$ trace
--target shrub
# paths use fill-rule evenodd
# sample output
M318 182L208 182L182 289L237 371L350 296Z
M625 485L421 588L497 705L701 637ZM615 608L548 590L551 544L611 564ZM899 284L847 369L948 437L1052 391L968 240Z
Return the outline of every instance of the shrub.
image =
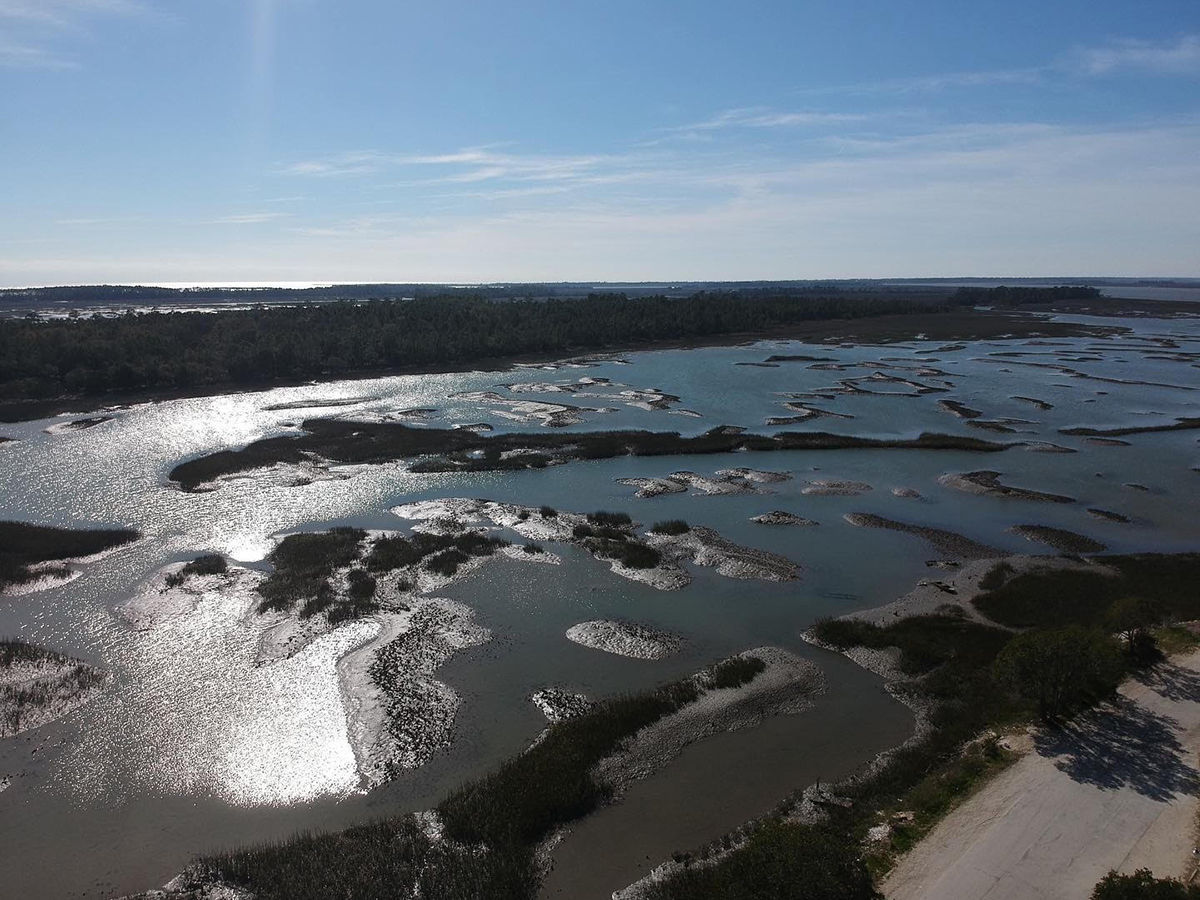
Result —
M980 588L986 591L994 590L1002 586L1006 579L1016 571L1009 562L999 562L992 566L979 582Z
M598 511L587 514L587 519L591 524L617 527L624 526L628 526L632 524L632 519L628 514L621 512Z
M552 507L546 505L542 505L539 510L540 514L545 518L556 518L558 514L557 510Z
M469 555L456 548L451 548L429 557L425 564L430 570L450 578L457 573L459 566L469 560Z
M677 535L689 532L691 529L686 521L677 519L656 522L650 530L652 533L668 535Z
M1200 900L1200 887L1170 878L1156 879L1148 868L1137 869L1133 874L1119 874L1113 869L1096 885L1090 900Z
M648 900L773 900L777 898L802 897L806 900L882 900L852 838L836 826L812 825L768 821L756 830L746 844L713 865L689 866L649 885L645 895Z
M541 545L534 543L526 543L522 549L524 553L532 555L541 554L545 551Z

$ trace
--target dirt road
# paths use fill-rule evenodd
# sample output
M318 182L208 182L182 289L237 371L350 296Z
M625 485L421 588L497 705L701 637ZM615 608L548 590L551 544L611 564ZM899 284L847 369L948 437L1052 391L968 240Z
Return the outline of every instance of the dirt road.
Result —
M1047 729L1034 736L1034 749L947 817L895 869L882 887L889 900L1078 900L1088 897L1096 882L1110 869L1128 872L1147 866L1159 877L1188 874L1200 801L1200 770L1196 766L1200 744L1200 656L1199 652L1163 664L1144 676L1123 685L1116 700L1082 716L1063 729Z

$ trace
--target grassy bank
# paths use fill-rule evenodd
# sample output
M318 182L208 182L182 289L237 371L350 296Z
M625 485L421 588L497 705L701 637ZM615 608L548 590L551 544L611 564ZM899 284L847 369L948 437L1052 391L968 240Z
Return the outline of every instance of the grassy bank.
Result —
M611 787L593 778L592 767L636 732L695 701L707 690L746 684L765 668L761 660L735 656L698 675L648 691L603 700L581 715L551 725L536 746L502 764L494 773L462 785L436 807L448 840L433 840L416 816L405 816L360 826L335 834L301 835L289 840L202 857L192 871L196 885L215 879L248 889L260 900L330 900L408 897L519 900L535 897L541 880L534 855L537 844L557 827L586 815L610 797Z
M123 529L70 529L36 525L22 522L0 521L0 589L29 582L40 575L33 567L46 563L90 556L133 541L140 537L137 531ZM64 567L49 570L58 574L68 574Z
M181 464L174 468L169 477L187 491L220 477L280 463L301 463L313 455L342 464L369 464L423 457L412 469L423 472L486 471L533 468L579 460L635 456L714 454L746 450L915 449L996 452L1012 445L963 436L926 433L914 439L878 439L818 432L781 432L772 436L730 433L720 427L695 437L685 437L675 432L619 431L562 434L518 433L484 436L467 429L417 428L398 423L368 423L320 419L304 421L304 434L298 437L275 437L257 441L240 450L219 451ZM504 452L533 450L504 458Z
M842 873L843 885L803 896L831 898L862 896L856 869L846 869L848 859L858 861L878 878L965 797L1015 758L987 734L1043 716L1046 692L1058 700L1052 715L1065 716L1109 696L1126 674L1154 659L1155 653L1129 638L1129 629L1144 629L1159 642L1159 651L1176 652L1200 645L1194 631L1170 623L1200 618L1200 597L1194 587L1200 574L1200 554L1097 556L1115 575L1085 570L1036 569L1022 574L1000 562L982 579L984 591L973 603L995 621L1027 630L1015 632L971 621L950 605L943 614L916 616L882 626L854 619L821 619L811 630L820 641L838 649L897 650L899 671L913 680L903 686L929 711L929 733L891 754L875 772L837 787L846 805L830 805L826 828L838 836L837 848L822 851ZM755 879L754 872L790 872L810 838L809 827L783 824L793 804L785 802L773 816L740 831L743 847L709 865L690 865L648 890L650 900L741 900L784 896L801 885L799 871L778 883ZM702 852L706 858L722 846L719 842ZM868 832L885 824L886 834ZM1143 617L1129 621L1130 609Z

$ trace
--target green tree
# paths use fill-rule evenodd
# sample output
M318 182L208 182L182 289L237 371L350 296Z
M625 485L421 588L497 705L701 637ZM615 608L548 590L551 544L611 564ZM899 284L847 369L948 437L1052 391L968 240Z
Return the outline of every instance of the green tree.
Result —
M1025 632L1014 637L999 653L993 665L996 678L1027 700L1036 704L1042 720L1051 721L1081 701L1087 694L1105 692L1116 687L1122 668L1118 652L1110 638L1076 626L1061 629Z
M1120 635L1125 642L1127 651L1130 656L1142 660L1150 659L1155 655L1156 645L1150 629L1161 621L1162 613L1158 604L1144 598L1128 596L1115 600L1108 609L1105 621L1111 631Z

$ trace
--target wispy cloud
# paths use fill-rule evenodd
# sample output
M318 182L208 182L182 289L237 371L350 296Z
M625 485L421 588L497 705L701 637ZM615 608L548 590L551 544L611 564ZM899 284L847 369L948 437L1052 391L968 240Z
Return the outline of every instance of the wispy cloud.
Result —
M1027 67L1021 68L954 72L803 89L795 92L799 96L841 95L903 94L935 93L957 88L970 88L988 86L1019 85L1037 84L1044 79L1050 67Z
M78 63L74 60L44 47L13 43L0 40L0 66L15 69L39 69L66 70L78 68Z
M698 131L731 128L771 128L813 125L836 124L862 121L868 118L868 115L834 112L808 111L778 111L763 107L749 107L724 111L709 119L673 129L679 131Z
M228 215L212 220L212 224L235 225L259 224L290 217L291 213L279 212L254 212L250 213Z
M80 68L79 60L61 45L65 42L88 36L89 22L104 17L162 17L153 8L135 0L0 0L0 26L9 33L0 43L0 66L15 68L67 70Z
M1149 41L1128 39L1116 42L1110 46L1080 50L1079 59L1082 70L1089 74L1102 75L1129 69L1176 75L1200 73L1200 34L1187 34L1173 42L1157 43Z

